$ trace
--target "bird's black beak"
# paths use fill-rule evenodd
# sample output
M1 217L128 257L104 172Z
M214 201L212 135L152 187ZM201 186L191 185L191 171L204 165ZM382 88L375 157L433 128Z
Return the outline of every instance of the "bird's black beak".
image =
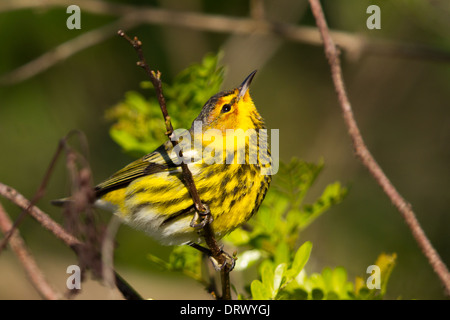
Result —
M247 77L238 88L239 89L238 100L240 100L245 94L248 90L251 83L257 71L258 70L255 70L249 75Z

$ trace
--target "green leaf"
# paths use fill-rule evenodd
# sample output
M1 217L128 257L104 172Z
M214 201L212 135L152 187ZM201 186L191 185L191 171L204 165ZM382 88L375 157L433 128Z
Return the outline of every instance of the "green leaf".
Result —
M274 259L274 261L275 265L279 265L283 263L287 263L286 264L290 262L290 249L287 243L285 242L279 242L275 250Z
M333 290L333 273L331 268L327 267L325 267L322 271L322 276L324 288L326 292Z
M369 300L373 299L373 295L372 294L373 290L369 290L368 288L364 287L365 288L361 288L358 293L358 298L362 300Z
M375 263L376 265L380 267L381 277L380 276L381 286L381 291L380 293L382 297L386 292L388 281L393 270L395 266L397 257L396 253L390 254L383 253L378 256L378 257Z
M326 296L326 299L329 300L339 300L340 298L341 297L337 293L333 291L329 291Z
M261 281L257 280L253 280L251 284L251 292L253 300L268 300L270 299L270 295L268 291Z
M169 263L160 258L152 254L148 254L147 257L150 261L154 263L163 269L167 271L171 271L180 272L189 277L203 284L204 286L205 282L201 276L201 253L187 246L179 246L174 248L169 257Z
M274 277L274 268L273 264L270 260L266 260L264 261L263 261L260 267L261 279L262 282L265 287L270 294L270 297L273 291Z
M311 296L313 300L322 300L324 297L324 292L319 288L314 288L311 292Z
M304 290L299 288L295 288L290 294L288 298L289 299L302 300L306 300L308 297L308 292L307 292Z
M347 293L346 292L347 288L346 283L347 285L347 274L346 270L342 267L336 267L332 272L332 279L331 283L332 287L332 291L339 295L339 296L343 298L347 297Z
M297 251L293 260L291 268L289 270L289 277L295 278L302 270L306 264L309 259L311 252L312 248L312 244L310 241L306 241Z
M344 287L345 284L347 279L347 274L346 270L342 267L336 267L332 272L332 284L333 288L335 291L339 291L340 288Z
M346 188L342 187L339 182L335 182L335 183L328 185L323 192L321 196L317 199L315 203L311 205L304 205L299 223L300 230L304 229L309 225L316 219L324 212L330 208L330 207L339 203L344 199L348 192Z
M286 211L286 209L289 205L288 199L279 198L273 191L272 193L270 188L269 191L264 202L263 201L264 206L260 210L255 218L252 222L258 227L264 230L265 233L273 234L276 228L280 228L283 222L282 219L282 213Z
M284 275L286 271L287 267L285 263L282 263L277 266L274 272L273 289L272 294L272 298L273 300L276 296L281 285L282 284Z
M297 158L292 158L289 163L280 163L280 166L274 182L274 187L289 198L290 202L294 208L299 206L308 190L319 174L323 167L323 161L320 161L317 165L303 161Z

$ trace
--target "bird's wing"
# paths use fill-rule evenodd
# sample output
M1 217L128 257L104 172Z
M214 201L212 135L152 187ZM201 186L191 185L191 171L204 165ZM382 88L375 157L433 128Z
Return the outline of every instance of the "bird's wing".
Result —
M131 182L137 178L152 174L169 170L179 166L174 163L172 158L173 156L170 141L168 141L153 152L131 163L114 174L109 178L95 187L96 197L99 198L105 194L117 189L125 187Z

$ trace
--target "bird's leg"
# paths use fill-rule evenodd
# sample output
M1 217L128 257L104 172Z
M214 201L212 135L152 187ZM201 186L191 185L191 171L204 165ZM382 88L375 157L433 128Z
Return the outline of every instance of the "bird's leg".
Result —
M223 250L223 245L218 246L218 244L214 238L214 234L210 225L213 221L213 217L209 208L207 204L203 204L205 210L201 210L196 205L195 208L194 216L190 224L190 226L199 230L199 235L202 231L208 246L213 249L206 248L194 242L190 242L187 244L194 248L207 255L214 267L216 271L220 271L226 266L228 266L228 273L234 268L235 264L235 258L224 251ZM207 242L209 238L210 242Z
M196 229L202 229L207 225L213 222L213 218L211 212L209 208L206 204L203 204L204 208L203 212L199 207L198 209L195 205L195 210L193 218L190 224L190 226ZM200 222L196 221L200 220Z
M221 271L227 264L229 269L228 272L232 271L235 265L235 258L223 250L223 244L220 248L220 254L223 258L223 262L222 263L217 260L214 256L211 250L193 242L188 242L187 244L192 247L207 255L213 265L213 266L216 271Z

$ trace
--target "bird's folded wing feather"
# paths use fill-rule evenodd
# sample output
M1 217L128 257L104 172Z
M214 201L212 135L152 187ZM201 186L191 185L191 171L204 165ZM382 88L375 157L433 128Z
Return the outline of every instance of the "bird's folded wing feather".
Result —
M171 159L172 154L169 156L171 148L170 142L168 141L153 152L131 163L114 174L108 179L95 187L96 196L100 197L107 193L127 186L131 182L137 178L168 170L178 166Z

